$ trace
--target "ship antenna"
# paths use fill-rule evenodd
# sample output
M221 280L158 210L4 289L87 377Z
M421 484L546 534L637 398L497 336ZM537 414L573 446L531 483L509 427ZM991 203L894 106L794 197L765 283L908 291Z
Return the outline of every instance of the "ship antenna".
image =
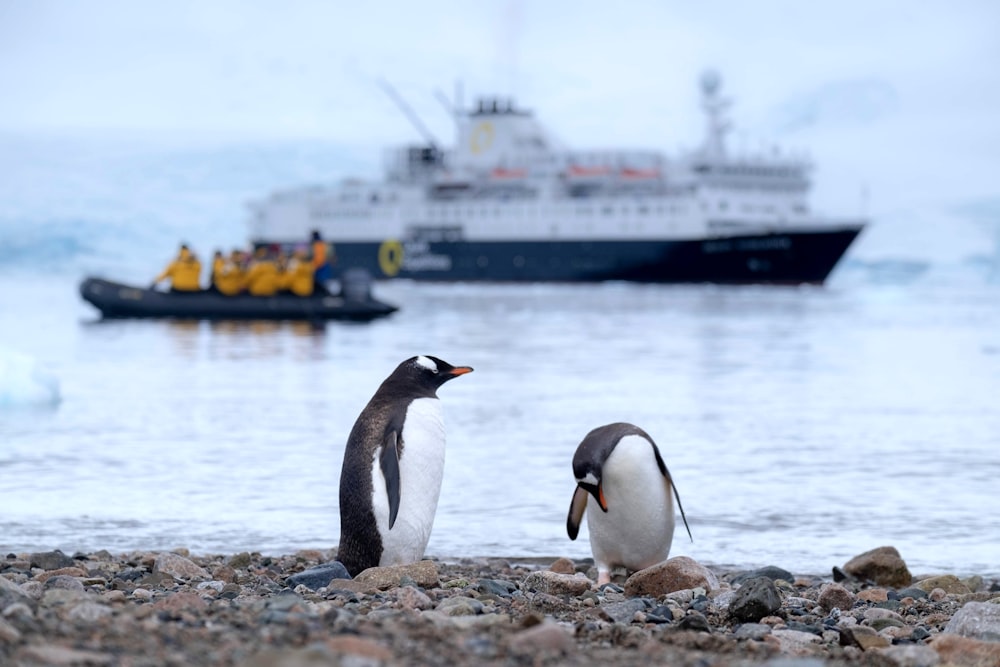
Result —
M378 83L417 130L434 150L438 151L438 142L434 136L423 123L419 117L391 85L385 79L379 79Z
M725 118L725 113L732 101L720 95L721 79L720 75L714 70L708 70L701 76L702 100L702 105L707 117L707 130L705 144L702 151L709 157L720 158L725 155L725 135L731 128L729 121Z

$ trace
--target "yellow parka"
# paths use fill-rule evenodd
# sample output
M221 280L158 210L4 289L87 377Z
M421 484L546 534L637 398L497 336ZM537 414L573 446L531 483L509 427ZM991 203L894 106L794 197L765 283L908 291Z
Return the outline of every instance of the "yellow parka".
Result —
M253 262L246 276L246 282L248 290L252 295L259 296L272 296L279 290L279 275L275 262L266 258L257 258Z
M214 277L216 287L223 295L232 296L238 294L244 290L246 286L246 274L238 262L228 259L223 262L221 267Z
M170 277L172 289L178 291L197 291L201 290L200 283L201 264L195 255L184 246L175 260L169 264L165 270L154 280L154 284Z
M312 264L304 257L297 256L291 260L284 274L284 288L299 296L309 296L313 294L314 288L314 272Z

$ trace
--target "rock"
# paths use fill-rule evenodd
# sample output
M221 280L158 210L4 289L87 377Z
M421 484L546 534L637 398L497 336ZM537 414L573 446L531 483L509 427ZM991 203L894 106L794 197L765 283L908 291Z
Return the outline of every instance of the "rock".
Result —
M173 617L178 617L185 611L199 612L207 608L208 603L197 594L192 592L178 592L159 599L153 603L153 608L167 613Z
M289 577L286 582L289 587L294 588L299 585L303 585L312 590L317 590L325 586L334 579L351 579L350 575L344 565L338 561L332 561L332 562L320 565L295 574Z
M75 577L63 575L57 575L47 580L44 585L45 590L56 589L63 589L83 593L85 589L82 583Z
M71 606L63 616L68 620L82 621L89 624L93 624L101 619L112 615L112 610L105 605L90 601L83 601L81 603Z
M937 652L929 646L918 644L896 645L877 650L878 654L893 667L935 667L940 664L941 660Z
M600 607L601 614L610 621L618 623L630 623L635 615L637 611L645 611L647 607L645 600L641 598L632 598L620 602L605 604Z
M1000 604L973 601L965 603L950 619L942 632L987 641L1000 642Z
M29 561L31 567L46 570L53 570L75 566L75 560L59 550L48 552L43 552L30 554Z
M879 587L862 590L857 593L857 599L866 602L874 602L872 603L885 602L888 600L888 590L884 588Z
M737 639L748 640L763 640L767 635L771 634L772 630L771 626L759 623L745 623L736 628L734 635Z
M756 622L778 610L781 606L781 596L773 581L766 577L758 577L746 581L737 591L728 608L730 616L740 622Z
M170 552L163 552L156 556L152 570L154 574L166 574L182 581L197 580L210 580L211 576L206 570L184 556Z
M576 573L575 565L572 560L562 557L555 560L549 568L550 571L561 574L569 574L571 575Z
M0 645L6 643L13 644L19 642L22 636L21 632L15 627L9 623L0 615Z
M438 570L434 562L427 560L411 564L383 567L374 567L363 571L355 577L355 581L363 584L367 584L379 590L383 590L400 586L402 578L409 577L418 586L425 588L433 588L438 586L440 582Z
M236 570L245 569L252 563L252 556L247 552L243 552L233 555L228 561L228 566Z
M577 596L582 594L590 589L591 583L584 575L576 575L560 574L552 571L540 570L530 573L524 580L522 588L527 591L546 593L552 595L562 595Z
M1000 642L994 642L984 641L952 634L941 634L930 641L929 646L937 652L943 662L950 666L973 667L995 667L1000 664Z
M509 638L507 646L511 653L522 656L535 656L539 654L569 654L575 647L571 634L556 623L550 622L544 622L516 633Z
M942 575L928 578L927 578L913 584L913 587L929 593L936 589L941 589L947 594L957 594L959 595L971 593L970 589L954 575Z
M709 592L719 588L718 578L710 570L691 558L683 556L679 556L632 574L625 582L625 594L629 597L649 597L656 598L677 591L701 587Z
M76 578L84 578L87 576L87 572L77 567L65 567L46 571L36 576L34 579L43 583L55 576L63 575Z
M39 664L51 666L92 665L110 665L115 663L115 659L112 654L93 651L72 649L53 645L32 645L24 648L19 654L20 660L15 660L15 664Z
M461 596L446 598L440 602L434 610L449 616L473 616L483 613L484 605L477 600Z
M843 570L848 574L859 579L873 581L878 585L898 588L910 585L912 577L905 563L896 549L890 546L884 546L869 551L854 557L849 562L845 564Z
M412 586L405 586L398 589L396 595L397 601L402 609L421 610L430 609L433 605L432 600L422 591Z
M741 585L746 581L753 578L762 577L767 577L773 581L780 580L786 581L790 583L794 581L794 575L788 571L776 566L769 566L755 570L741 573L733 577L730 583L735 586Z
M28 600L30 596L19 586L6 578L0 575L0 612L7 605Z
M855 598L853 594L840 584L832 583L821 586L818 601L821 608L826 611L829 612L835 608L842 610L848 610L853 606Z
M479 579L476 584L476 590L485 595L492 595L500 597L510 597L513 592L517 590L517 585L512 582L494 579Z
M890 641L876 633L876 631L871 628L863 626L837 627L840 634L840 644L846 646L854 646L864 651L874 648L882 648L890 645Z
M779 643L780 651L785 654L794 655L811 655L819 652L819 645L822 641L822 638L812 633L786 629L774 629L771 636L777 639ZM773 581L765 577L760 577L755 580L764 579L773 583Z
M354 664L370 664L370 662L382 663L392 660L393 654L389 649L372 640L359 637L345 636L338 636L327 640L326 645L336 654L355 656L361 659L354 662Z

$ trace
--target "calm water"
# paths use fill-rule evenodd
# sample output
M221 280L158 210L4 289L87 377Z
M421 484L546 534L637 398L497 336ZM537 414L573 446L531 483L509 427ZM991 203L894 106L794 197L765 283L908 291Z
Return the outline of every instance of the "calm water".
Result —
M378 296L404 306L394 317L366 325L330 324L320 331L292 324L187 324L164 322L101 322L75 292L78 276L46 279L1 275L0 342L40 359L61 382L62 400L57 408L0 412L0 551L189 548L197 552L282 551L335 545L339 536L338 481L344 443L354 420L383 378L404 358L425 352L476 370L441 389L449 437L444 484L429 553L438 556L589 556L586 529L575 543L565 533L565 516L574 486L570 460L586 431L610 421L633 421L653 435L677 481L695 540L678 529L672 553L719 565L780 565L798 572L825 573L857 553L881 545L894 544L914 570L1000 575L1000 286L977 280L884 284L846 272L825 289L631 286L473 286L379 285Z

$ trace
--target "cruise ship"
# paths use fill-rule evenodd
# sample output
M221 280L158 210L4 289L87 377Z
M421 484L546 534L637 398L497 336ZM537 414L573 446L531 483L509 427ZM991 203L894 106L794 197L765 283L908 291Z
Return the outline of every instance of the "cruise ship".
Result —
M252 244L287 247L306 242L315 230L334 246L338 267L368 269L375 278L429 281L567 282L634 281L657 283L822 284L866 224L864 219L827 217L813 212L809 206L810 160L774 152L769 155L737 155L726 148L729 100L721 94L720 77L711 71L701 77L701 103L706 117L706 135L698 148L675 156L656 150L575 150L562 145L530 111L517 107L510 99L481 98L471 109L448 105L456 127L455 145L446 149L424 130L425 141L388 150L382 180L346 179L339 183L277 192L251 205L250 237ZM396 98L420 130L424 127L400 99Z

